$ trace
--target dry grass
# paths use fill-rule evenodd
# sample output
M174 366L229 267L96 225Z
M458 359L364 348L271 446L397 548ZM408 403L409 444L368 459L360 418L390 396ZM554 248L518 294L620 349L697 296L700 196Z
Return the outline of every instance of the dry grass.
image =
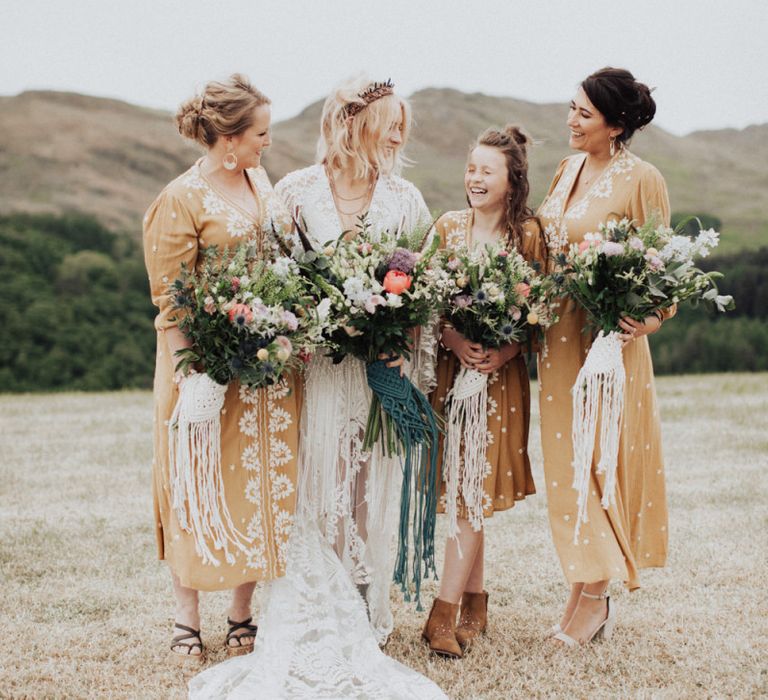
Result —
M430 659L418 638L424 615L399 602L396 607L396 628L387 653L433 677L452 698L605 697L661 698L754 697L768 693L766 578L768 435L764 421L768 404L768 374L665 378L658 382L664 422L671 521L671 554L667 569L645 572L642 590L630 595L614 586L620 619L615 639L574 653L553 652L543 638L544 630L555 621L566 591L550 539L543 496L538 496L493 519L488 528L487 586L491 593L491 632L462 663ZM183 698L186 675L165 662L172 610L169 577L154 556L149 485L151 396L138 393L0 396L0 581L0 697ZM213 664L221 659L227 595L220 593L204 596L203 628ZM537 482L542 483L537 431L531 436Z

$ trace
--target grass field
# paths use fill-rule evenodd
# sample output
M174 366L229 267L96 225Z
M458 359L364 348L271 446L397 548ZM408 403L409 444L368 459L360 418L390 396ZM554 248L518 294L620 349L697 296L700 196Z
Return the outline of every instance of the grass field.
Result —
M434 679L454 699L558 698L749 698L768 695L768 485L768 373L661 378L658 383L664 430L669 495L671 551L667 569L643 572L643 588L631 595L613 584L620 622L613 640L572 652L551 649L543 635L555 621L567 592L549 536L544 497L540 494L493 518L488 525L487 587L490 592L490 632L462 662L431 659L418 638L425 614L397 602L396 629L386 652ZM189 673L168 665L166 657L172 614L170 578L155 556L150 497L151 395L142 391L125 393L0 396L0 697L61 698L181 698ZM204 595L202 626L211 664L222 660L227 595L218 593ZM535 416L531 447L537 483L543 491L538 431ZM425 599L431 600L434 588L429 584Z

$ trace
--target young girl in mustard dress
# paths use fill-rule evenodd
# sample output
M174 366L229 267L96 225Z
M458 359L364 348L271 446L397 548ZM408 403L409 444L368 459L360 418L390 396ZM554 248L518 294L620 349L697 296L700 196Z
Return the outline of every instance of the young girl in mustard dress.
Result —
M423 633L432 651L444 656L459 658L472 640L486 629L488 595L483 586L484 538L483 521L495 512L511 508L515 502L535 492L527 450L530 410L528 371L519 344L515 342L490 350L469 341L449 324L443 323L437 369L437 387L432 395L432 406L440 413L444 412L446 399L460 367L470 367L489 375L487 404L488 430L482 512L477 512L459 496L457 504L459 533L456 540L448 539L439 594L434 602ZM481 135L470 152L465 175L466 194L471 208L444 214L435 224L443 247L456 250L500 242L521 252L527 260L543 263L545 248L539 227L526 204L529 191L527 176L527 137L518 127L508 126L502 131L490 129ZM445 510L445 495L440 510Z
M153 302L156 306L157 353L154 386L155 413L153 479L155 526L159 557L170 565L176 599L175 625L181 633L174 637L171 650L179 660L202 660L204 650L199 628L198 591L234 589L229 616L228 650L238 653L252 648L256 628L251 623L250 604L255 583L281 576L285 567L286 547L294 514L299 405L299 396L291 376L268 388L250 390L233 381L227 389L221 415L221 465L226 504L236 528L248 538L245 550L231 547L224 551L208 538L207 545L217 562L206 564L196 550L195 537L181 526L173 510L168 455L168 424L185 377L175 371L175 352L190 344L177 325L167 288L179 275L182 264L196 267L206 246L233 247L245 241L254 241L261 256L273 257L291 243L277 239L281 231L290 231L290 219L260 163L261 152L270 145L270 101L238 74L226 82L209 82L201 95L183 104L176 117L180 133L204 146L208 153L163 189L144 217L144 251Z

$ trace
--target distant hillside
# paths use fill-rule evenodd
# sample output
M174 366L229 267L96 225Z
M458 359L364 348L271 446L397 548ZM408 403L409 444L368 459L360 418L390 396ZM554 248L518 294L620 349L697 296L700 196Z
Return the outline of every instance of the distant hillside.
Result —
M200 152L177 136L170 114L113 100L66 93L36 91L0 99L0 213L80 211L93 214L114 228L138 232L142 213L162 186L196 159ZM724 249L753 248L768 239L768 124L740 130L707 131L679 138L653 126L636 137L632 149L658 166L669 182L673 210L714 214L724 222ZM531 153L531 175L534 206L540 202L558 162L567 154L566 105L533 103L445 89L425 89L412 95L416 124L409 154L417 164L406 173L422 190L430 209L441 210L463 206L462 173L468 144L485 126L515 122L524 125L539 144ZM315 102L294 118L275 124L273 146L264 163L274 181L290 170L313 162L321 104Z

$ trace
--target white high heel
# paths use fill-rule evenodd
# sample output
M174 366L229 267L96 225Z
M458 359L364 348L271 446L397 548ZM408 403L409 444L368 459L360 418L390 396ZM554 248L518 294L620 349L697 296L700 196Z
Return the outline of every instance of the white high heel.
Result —
M611 638L616 622L616 606L611 603L610 597L606 591L599 595L591 594L582 591L580 595L593 600L606 600L607 606L607 616L584 643L585 644L593 641L601 636L607 640ZM579 642L571 637L561 630L553 635L553 638L562 642L570 648L580 646ZM557 625L552 627L553 630L560 625Z

